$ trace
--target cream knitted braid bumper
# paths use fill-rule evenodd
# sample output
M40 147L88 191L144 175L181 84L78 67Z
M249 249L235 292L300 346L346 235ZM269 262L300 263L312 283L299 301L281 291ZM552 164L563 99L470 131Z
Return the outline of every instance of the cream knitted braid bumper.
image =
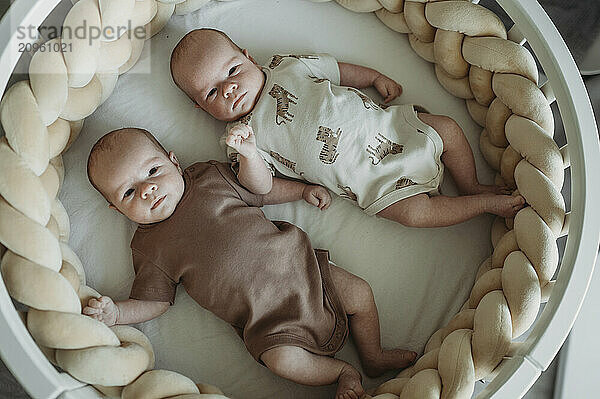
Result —
M84 269L78 257L69 247L69 217L57 197L64 175L61 155L77 137L83 125L83 119L92 113L111 94L119 75L130 69L141 55L144 41L163 28L176 8L174 3L160 3L153 0L104 0L99 3L92 0L81 0L74 5L65 18L62 31L83 25L106 30L107 36L98 39L62 37L62 43L73 51L60 53L60 39L49 40L32 58L29 70L29 80L17 82L7 90L0 105L0 118L6 134L0 141L0 241L7 249L1 261L2 276L10 296L31 308L24 317L29 331L49 360L82 381L91 384L111 396L121 396L122 386L124 398L172 397L178 395L202 398L224 398L219 388L204 384L196 385L186 377L166 370L154 370L154 353L148 338L136 329L126 326L109 327L80 313L91 297L99 297L98 293L86 285ZM123 34L119 37L115 36L116 27L144 27L145 37Z
M194 383L182 375L164 370L154 370L154 354L149 341L141 332L126 326L109 327L81 314L82 303L100 295L85 284L85 272L76 254L69 248L69 218L57 197L64 175L61 156L80 132L84 120L111 94L119 75L130 69L140 57L144 41L163 28L172 14L185 14L198 9L211 0L100 0L79 0L68 13L63 25L72 29L84 23L107 31L107 36L93 40L64 37L62 43L72 44L72 52L54 52L56 40L47 42L45 51L37 51L31 62L28 81L18 82L8 89L0 105L0 118L7 136L0 141L0 242L8 248L1 261L2 275L11 297L31 307L26 316L28 330L51 362L108 395L129 398L223 398L219 388ZM549 100L537 85L537 69L531 53L509 38L500 20L486 8L464 1L336 0L341 5L355 12L374 12L382 22L395 31L409 34L409 42L417 54L435 65L436 76L446 90L465 101L472 118L483 127L480 146L487 162L498 172L497 181L509 185L526 198L528 205L512 220L496 219L492 229L493 254L480 267L473 290L463 309L444 327L432 335L419 362L372 392L379 399L407 398L470 397L476 379L491 378L505 356L511 356L516 347L510 342L529 328L534 321L541 302L548 298L553 286L552 277L558 265L557 238L567 230L564 201L560 193L568 157L565 147L560 151L552 138L554 126ZM145 39L117 33L116 26L145 27Z
M524 196L529 206L521 210L513 220L496 219L492 230L493 254L481 265L469 299L458 314L443 328L434 333L426 345L425 354L411 367L376 389L374 395L393 394L387 398L446 397L470 397L476 380L492 377L503 357L511 355L511 341L525 332L535 321L541 302L547 300L554 284L550 281L558 265L558 251L556 239L567 230L564 199L561 194L565 168L568 164L552 138L554 129L550 102L538 86L537 67L531 54L523 47L508 39L502 22L489 10L466 1L378 1L366 2L337 0L341 4L352 10L373 11L390 28L409 35L410 44L421 57L435 64L436 76L446 90L457 97L463 98L473 119L484 128L481 134L480 147L485 159L498 172L496 182L506 184Z

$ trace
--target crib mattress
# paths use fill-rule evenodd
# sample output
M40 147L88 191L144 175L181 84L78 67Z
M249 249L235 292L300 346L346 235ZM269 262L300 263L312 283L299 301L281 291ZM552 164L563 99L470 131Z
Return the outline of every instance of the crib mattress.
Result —
M445 92L435 77L433 66L411 51L407 36L389 30L372 13L359 14L348 11L333 2L317 4L306 1L246 0L242 2L212 2L193 14L172 17L167 26L146 44L139 63L119 79L113 95L87 120L79 138L64 156L66 174L64 187L59 196L71 218L71 245L84 264L89 286L120 301L128 297L133 277L129 243L136 226L108 207L106 201L87 183L86 160L93 143L106 132L120 127L135 126L150 130L167 149L175 152L184 167L208 159L227 160L218 140L226 126L194 107L190 100L173 84L169 71L169 55L181 37L192 28L211 27L225 31L241 48L247 48L259 64L265 63L272 54L328 52L339 60L373 67L401 83L405 91L394 103L419 103L433 113L450 115L462 126L473 149L480 181L490 184L494 175L482 158L477 145L481 128L470 119L463 101ZM306 231L315 247L328 249L334 263L367 280L372 286L381 319L382 341L386 348L401 347L421 352L429 336L457 312L470 292L478 265L491 253L490 232L491 216L483 215L461 225L434 229L408 228L380 218L368 216L349 201L334 196L331 207L324 212L301 202L263 207L268 218L292 222ZM151 339L156 355L156 368L175 370L198 382L207 382L224 388L226 394L234 398L331 398L336 387L304 387L278 377L254 361L233 329L194 302L183 289L179 289L174 305L161 317L137 326ZM351 339L336 356L359 367L358 357ZM457 195L451 178L447 175L442 186L443 194ZM394 376L389 373L376 380L365 379L366 389ZM376 91L369 89L366 93L380 101Z

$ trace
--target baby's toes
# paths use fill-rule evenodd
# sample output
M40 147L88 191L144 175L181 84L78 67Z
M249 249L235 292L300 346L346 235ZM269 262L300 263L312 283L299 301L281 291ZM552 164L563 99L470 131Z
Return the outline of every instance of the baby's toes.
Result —
M512 191L508 186L497 186L497 192L498 194L511 195Z
M520 195L516 197L514 197L513 204L515 206L519 207L523 207L525 203L525 198Z
M346 399L359 399L355 392L353 391L347 391L347 392L343 394L343 398Z
M418 353L413 351L412 350L408 356L408 359L411 363L412 364L415 362L418 356Z

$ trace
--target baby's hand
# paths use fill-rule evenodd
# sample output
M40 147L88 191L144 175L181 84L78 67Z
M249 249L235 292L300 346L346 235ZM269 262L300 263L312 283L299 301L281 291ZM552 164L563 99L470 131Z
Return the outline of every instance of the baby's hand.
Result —
M99 321L105 323L108 327L116 324L119 313L119 310L117 306L110 297L102 296L97 299L95 298L90 299L87 306L83 309L82 313L91 317Z
M373 85L381 95L384 99L384 103L388 103L397 97L402 93L402 86L393 80L383 74L379 74L379 76L374 80Z
M317 185L308 185L304 187L303 194L303 199L308 203L319 208L319 209L324 210L328 208L331 202L331 197L327 189L321 186Z
M244 157L252 157L257 153L255 136L251 127L243 124L238 124L230 129L226 140L226 144L231 147Z

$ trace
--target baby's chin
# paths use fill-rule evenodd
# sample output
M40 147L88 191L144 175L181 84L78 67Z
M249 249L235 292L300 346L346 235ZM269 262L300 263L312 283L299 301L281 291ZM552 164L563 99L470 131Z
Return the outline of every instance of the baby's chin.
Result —
M166 215L152 215L135 220L131 219L136 223L145 225L150 224L158 223L163 221L167 219L171 216L173 212L171 212Z
M231 122L236 121L244 117L250 113L251 113L257 100L258 95L257 97L253 99L248 101L247 103L243 104L242 109L234 115L230 115L223 117L220 118L213 115L216 119L226 122Z
M238 114L231 116L224 117L220 118L216 117L216 119L226 122L233 122L238 120L249 114L251 112L251 108L250 110L242 112Z
M149 224L153 224L161 222L169 218L175 211L175 207L168 207L165 209L163 209L159 212L154 211L150 211L149 214L141 216L135 217L127 217L136 223L145 225Z

